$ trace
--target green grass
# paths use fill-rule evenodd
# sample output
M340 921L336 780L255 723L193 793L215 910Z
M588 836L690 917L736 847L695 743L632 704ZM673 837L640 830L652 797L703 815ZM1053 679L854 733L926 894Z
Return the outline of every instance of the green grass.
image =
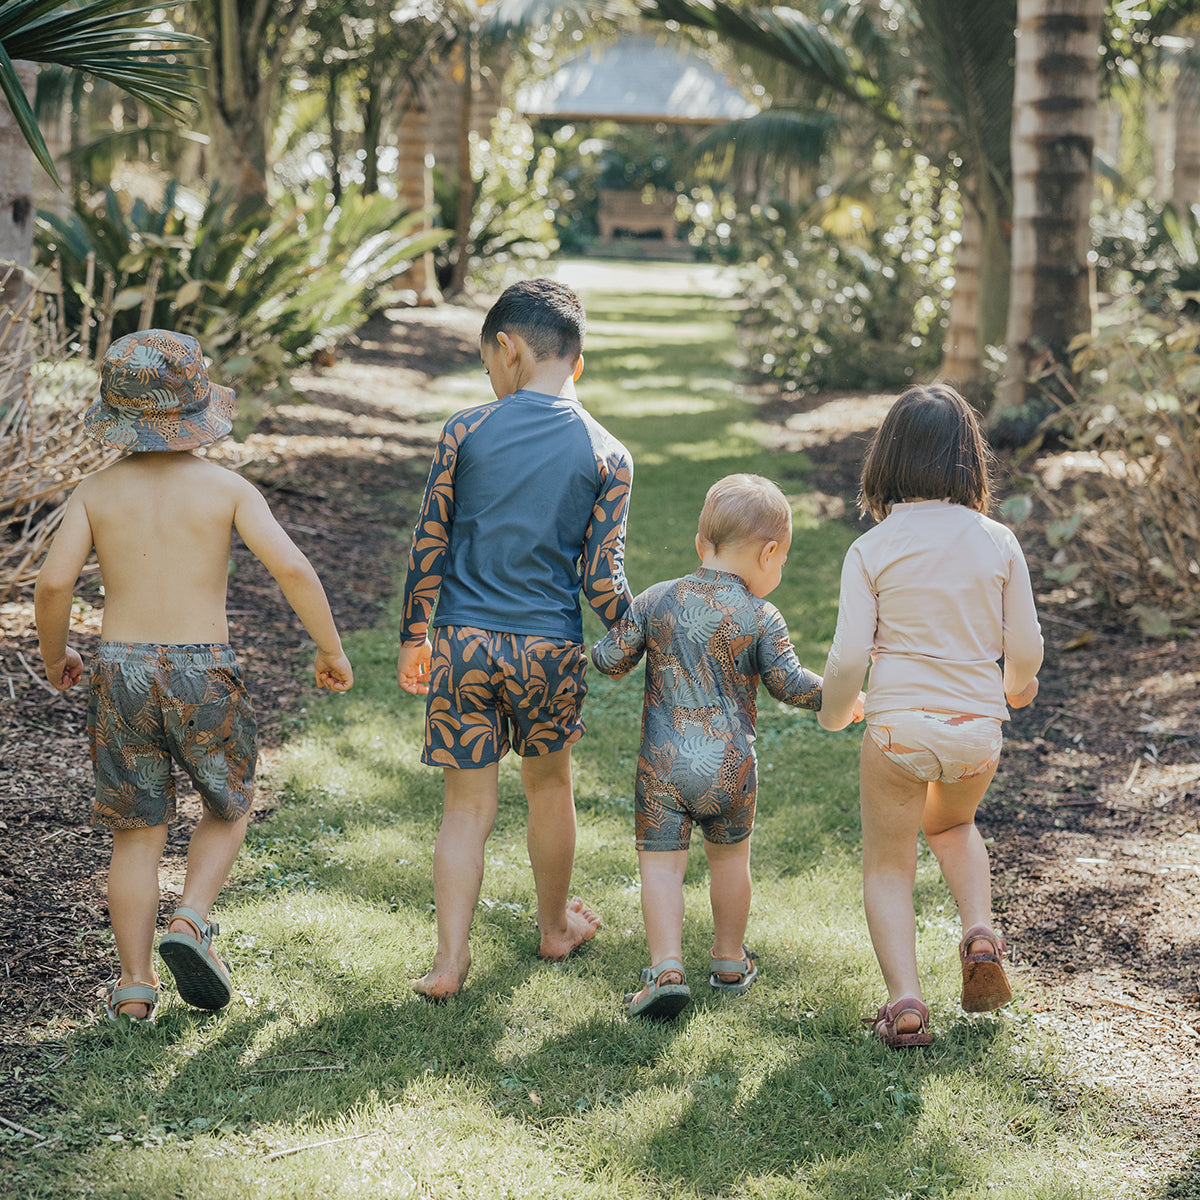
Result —
M502 1197L633 1198L707 1196L873 1200L884 1197L1105 1198L1145 1194L1125 1173L1108 1102L1077 1083L1019 1002L1006 1015L969 1019L959 1012L954 908L927 853L922 856L917 891L920 960L934 1019L935 1047L923 1053L888 1053L858 1023L884 997L859 903L856 785L857 734L825 734L813 718L762 699L760 809L754 845L755 897L748 938L761 955L762 981L745 998L718 1000L703 986L710 935L704 855L696 846L687 880L685 951L697 999L674 1026L628 1022L618 1003L645 963L630 805L641 699L639 676L617 683L591 674L587 734L575 752L580 823L575 886L605 917L599 937L565 965L539 963L518 770L510 758L501 768L502 802L473 933L473 974L456 1002L434 1007L413 996L407 981L430 964L434 938L430 857L440 812L440 773L419 766L423 706L394 687L396 613L379 628L347 639L358 681L350 695L314 700L273 777L286 802L252 833L218 912L238 991L227 1011L213 1017L170 1003L154 1031L84 1027L52 1046L58 1066L51 1104L19 1119L53 1140L40 1151L15 1132L2 1134L4 1185L22 1197ZM590 409L630 447L637 461L627 564L634 590L691 569L696 515L708 484L729 471L758 471L802 492L804 461L767 455L734 383L732 331L718 302L701 295L630 293L586 296L591 324L582 394ZM798 518L794 547L776 595L803 660L819 671L834 627L839 564L852 532Z

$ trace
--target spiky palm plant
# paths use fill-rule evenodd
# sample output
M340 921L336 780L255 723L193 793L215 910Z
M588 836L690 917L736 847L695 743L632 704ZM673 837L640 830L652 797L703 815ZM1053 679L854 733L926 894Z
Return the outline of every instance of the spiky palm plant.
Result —
M14 60L59 65L107 80L137 99L176 118L182 116L194 88L195 55L203 44L202 39L161 26L139 23L154 7L127 9L128 0L95 0L80 4L65 4L60 0L3 0L0 4L0 89L29 148L56 184L60 180L14 65Z

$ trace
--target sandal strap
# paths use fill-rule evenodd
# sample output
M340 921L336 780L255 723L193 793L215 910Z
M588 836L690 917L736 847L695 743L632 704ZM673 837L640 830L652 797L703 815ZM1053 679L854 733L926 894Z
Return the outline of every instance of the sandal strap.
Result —
M219 932L219 925L214 921L208 921L195 910L187 906L180 905L172 914L169 923L179 919L183 920L193 927L197 939L205 950L211 942L213 936Z
M743 945L743 958L739 960L710 958L710 974L735 974L744 977L753 972L757 954Z
M669 958L663 960L657 965L641 969L641 981L645 983L657 985L659 979L662 974L671 971L678 972L686 981L686 972L683 964L679 959Z
M972 957L971 946L975 941L987 941L992 947L991 952L999 962L1003 959L1007 949L1007 944L1004 938L995 933L990 927L980 924L972 927L965 932L959 947L961 960L965 963Z

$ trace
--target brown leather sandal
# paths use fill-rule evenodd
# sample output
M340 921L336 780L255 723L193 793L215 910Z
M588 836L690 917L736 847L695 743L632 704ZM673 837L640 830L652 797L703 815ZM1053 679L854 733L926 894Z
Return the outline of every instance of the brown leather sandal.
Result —
M1006 941L986 925L975 925L965 932L959 948L963 977L961 1005L965 1012L984 1012L996 1010L1011 1001L1013 994L1002 964L1007 948ZM971 952L972 943L985 940L991 946L988 951Z
M871 1026L875 1034L888 1048L919 1048L931 1045L932 1037L928 1030L929 1020L929 1010L922 1001L914 997L903 997L879 1008L875 1019L865 1018L864 1024ZM898 1018L909 1013L917 1015L921 1024L917 1030L902 1032L896 1028Z

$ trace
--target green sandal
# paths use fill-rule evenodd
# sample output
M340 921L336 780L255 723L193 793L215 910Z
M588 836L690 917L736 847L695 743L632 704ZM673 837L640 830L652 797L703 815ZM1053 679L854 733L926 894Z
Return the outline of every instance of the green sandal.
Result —
M625 996L629 1016L657 1020L673 1019L690 1001L690 989L686 983L686 976L682 962L676 959L665 959L656 966L642 969L641 980L645 986L645 995L638 997L640 993L630 993ZM679 983L659 983L660 977L665 974L678 974Z
M172 915L170 921L183 920L193 927L196 936L184 933L167 933L160 939L159 953L173 976L180 996L188 1005L209 1010L217 1010L227 1005L233 996L227 961L215 959L209 952L213 936L220 932L217 922L207 922L195 910L181 905Z
M710 986L716 991L728 994L741 994L749 990L757 979L757 954L743 945L744 958L740 960L730 960L710 959ZM721 979L720 975L735 975L739 978L733 983Z
M155 985L135 984L118 987L118 979L110 980L106 986L105 1010L108 1021L113 1024L117 1024L124 1017L134 1024L154 1025L159 1005L159 982L156 975ZM150 1010L146 1016L136 1016L120 1011L125 1004L148 1004Z

